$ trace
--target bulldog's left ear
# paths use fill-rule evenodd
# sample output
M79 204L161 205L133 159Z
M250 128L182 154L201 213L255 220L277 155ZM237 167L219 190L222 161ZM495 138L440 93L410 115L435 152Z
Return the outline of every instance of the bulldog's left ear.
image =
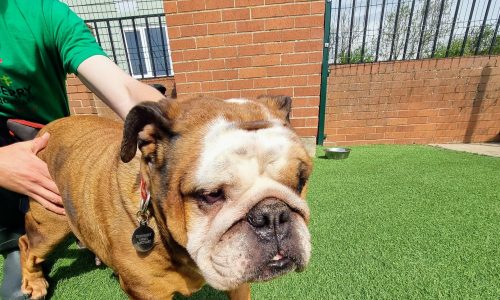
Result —
M257 98L258 101L266 105L272 110L277 112L282 118L288 122L290 122L290 116L292 104L292 98L288 96L281 95L275 96L262 95Z
M136 153L138 147L145 154L146 147L152 144L154 145L158 139L165 135L169 136L174 134L170 130L172 123L172 119L168 117L169 106L171 105L166 99L159 102L143 102L133 107L128 114L125 120L122 143L121 144L121 160L126 163L132 160Z

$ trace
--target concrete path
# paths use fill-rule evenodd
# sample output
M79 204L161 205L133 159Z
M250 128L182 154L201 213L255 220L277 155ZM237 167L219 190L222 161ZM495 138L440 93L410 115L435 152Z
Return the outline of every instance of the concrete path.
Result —
M431 144L431 146L434 146L457 151L467 152L496 157L500 157L500 143L477 143L475 144Z

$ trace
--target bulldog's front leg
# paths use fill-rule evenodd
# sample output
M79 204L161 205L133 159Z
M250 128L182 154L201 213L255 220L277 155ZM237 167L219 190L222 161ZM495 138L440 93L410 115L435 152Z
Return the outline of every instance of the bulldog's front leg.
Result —
M242 284L237 288L233 290L227 292L227 294L230 300L250 300L251 296L250 295L250 285L248 284Z

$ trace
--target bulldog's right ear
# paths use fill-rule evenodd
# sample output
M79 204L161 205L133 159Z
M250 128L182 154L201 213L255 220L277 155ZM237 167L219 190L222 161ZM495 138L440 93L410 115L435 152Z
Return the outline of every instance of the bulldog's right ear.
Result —
M140 149L152 143L155 143L160 136L160 134L171 134L170 130L171 126L171 121L167 116L170 103L166 101L154 102L143 102L133 107L126 117L124 126L122 143L121 144L121 160L126 163L132 160L136 154L138 145Z
M283 119L289 123L290 121L290 117L292 105L292 101L291 97L282 95L262 95L256 98L258 99L256 100L266 105L273 110L278 112Z

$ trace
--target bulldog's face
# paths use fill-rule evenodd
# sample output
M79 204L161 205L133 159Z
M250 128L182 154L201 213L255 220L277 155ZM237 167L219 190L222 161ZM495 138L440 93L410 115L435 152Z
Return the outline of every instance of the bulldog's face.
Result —
M308 228L309 210L304 199L307 181L311 171L311 160L288 121L291 99L287 97L264 97L254 101L243 99L223 100L200 98L158 105L159 111L149 116L154 122L140 123L137 128L144 167L143 173L157 190L152 190L155 210L160 210L169 233L181 245L185 247L207 282L214 287L221 290L232 289L243 283L270 279L294 270L303 270L309 261L311 248ZM126 132L121 156L125 161L136 153L127 152ZM137 122L127 118L125 132L128 124Z

